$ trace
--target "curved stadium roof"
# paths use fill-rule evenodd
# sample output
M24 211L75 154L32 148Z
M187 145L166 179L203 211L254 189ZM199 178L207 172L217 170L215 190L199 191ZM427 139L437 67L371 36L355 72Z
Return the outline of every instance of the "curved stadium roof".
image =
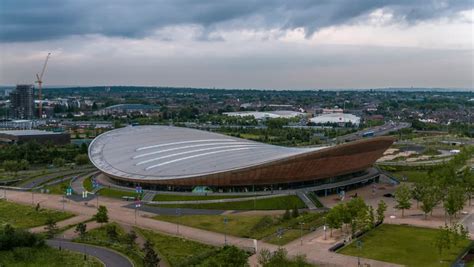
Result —
M138 126L123 128L107 132L94 139L89 148L89 156L93 164L102 171L110 175L128 179L149 180L164 180L194 177L242 169L284 159L289 157L323 149L325 147L311 148L289 148L270 145L200 130L167 126Z

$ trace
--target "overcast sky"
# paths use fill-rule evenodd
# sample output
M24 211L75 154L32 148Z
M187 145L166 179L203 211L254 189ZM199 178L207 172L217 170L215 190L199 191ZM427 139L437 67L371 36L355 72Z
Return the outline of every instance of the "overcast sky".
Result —
M60 85L132 85L238 88L294 89L345 88L416 87L474 88L474 1L408 0L291 0L284 1L250 0L71 0L0 0L0 84L32 83L36 72L40 71L47 52L52 53L44 81L45 86Z

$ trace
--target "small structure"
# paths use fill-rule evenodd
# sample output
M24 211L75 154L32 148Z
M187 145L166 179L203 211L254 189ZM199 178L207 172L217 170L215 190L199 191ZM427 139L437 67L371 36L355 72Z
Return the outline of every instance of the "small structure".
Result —
M242 117L251 116L258 120L272 118L290 118L301 117L305 117L308 115L305 113L288 110L278 110L274 111L267 111L263 112L255 111L230 112L223 113L224 115L238 117Z
M53 132L38 130L13 130L9 131L0 131L0 141L4 142L13 143L33 141L40 143L49 143L59 145L64 145L70 143L70 137L69 133L61 133Z
M327 114L324 114L310 119L310 121L316 124L340 124L351 123L354 125L358 126L360 123L360 117L356 116L352 114L344 113L331 113Z
M149 113L159 109L159 107L157 106L148 105L140 104L119 104L117 105L110 106L95 112L94 111L95 115L119 115L137 113L143 114L145 113Z

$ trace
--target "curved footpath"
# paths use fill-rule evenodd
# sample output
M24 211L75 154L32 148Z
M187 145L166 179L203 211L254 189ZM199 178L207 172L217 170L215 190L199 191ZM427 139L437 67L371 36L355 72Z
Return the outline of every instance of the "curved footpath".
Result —
M60 246L65 249L81 253L85 253L90 256L97 258L104 263L106 267L134 267L130 260L121 254L109 249L101 247L80 243L76 243L64 240L52 239L45 242L52 247L59 248Z
M177 235L176 224L157 220L150 218L156 215L148 212L140 211L135 222L135 210L124 207L124 201L104 197L99 201L99 205L106 205L109 212L109 220L124 224L130 225L161 232L166 234ZM306 254L308 261L325 266L356 266L352 263L357 263L357 257L328 252L327 248L313 242L314 236L322 234L320 230L307 235L303 237L303 246L296 240L282 247L287 248L289 256L294 256L300 254ZM179 235L188 239L211 245L221 246L226 243L246 249L253 248L254 244L253 239L227 235L227 237L223 234L190 227L182 225L179 228ZM62 196L47 194L36 194L35 200L42 203L42 207L59 210L62 210ZM82 202L72 202L65 204L65 210L81 215L93 216L96 212L96 206L90 204L86 205ZM9 201L31 205L31 193L8 190L7 197ZM279 246L258 241L258 250L265 248L271 251L277 250ZM372 260L364 259L364 263L370 263L371 266L397 266L393 264Z

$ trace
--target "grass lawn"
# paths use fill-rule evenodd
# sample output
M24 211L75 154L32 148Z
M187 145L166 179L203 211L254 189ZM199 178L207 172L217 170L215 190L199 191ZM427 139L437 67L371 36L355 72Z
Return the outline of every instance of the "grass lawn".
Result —
M16 248L11 251L0 251L0 266L20 267L26 267L24 266L33 267L41 266L56 267L71 266L98 267L103 265L98 259L88 256L86 261L84 261L83 254L65 250L60 251L56 249L46 246L37 248L22 247Z
M154 196L153 201L183 201L204 200L225 199L241 198L250 197L254 197L252 196L247 196L231 195L225 196L227 195L201 195L203 194L197 195L199 194L193 195L178 195L162 194L158 194Z
M42 208L38 211L35 210L35 207L10 202L2 200L0 200L0 225L8 223L15 227L20 228L30 228L43 225L46 223L47 219L51 217L55 221L61 221L69 218L75 216L70 213L51 210L44 209Z
M361 257L367 258L411 266L450 266L461 251L469 245L469 241L460 242L457 246L443 252L441 257L434 245L437 229L422 228L410 226L382 224L362 237L362 249L359 253L355 242L337 252L339 253L356 256L360 253Z
M48 189L50 194L55 194L62 195L66 193L66 189L68 188L70 184L70 180L66 180L58 184L46 186L44 189Z
M84 181L83 185L86 190L90 192L92 192L94 189L92 183L92 176L87 178Z
M405 170L401 171L398 171L390 172L401 181L403 177L407 177L407 181L410 182L415 182L428 178L428 171L426 170Z
M137 245L131 247L125 243L125 232L118 224L114 223L110 223L101 227L87 231L86 237L84 239L78 238L74 239L75 242L79 242L91 244L106 247L119 252L125 255L138 267L143 266L142 254L140 250ZM113 225L116 228L118 235L116 240L111 240L107 234L107 226Z
M267 242L280 245L285 244L299 237L300 235L299 222L305 222L303 234L308 233L311 227L320 227L323 223L323 218L324 214L320 213L305 213L296 218L292 218L285 221L281 220L279 215L225 215L198 215L174 216L169 216L161 215L154 217L154 219L177 223L196 228L242 237L258 239L263 239ZM285 229L281 238L275 236L279 228ZM224 218L227 218L227 224L224 226Z
M121 199L123 196L132 197L137 197L138 194L133 191L125 191L109 188L103 188L99 190L99 196L111 197L112 198L117 198Z
M217 248L212 246L181 238L162 234L149 230L136 228L136 231L146 238L153 242L155 250L159 251L160 255L162 255L172 267L177 266L193 266L198 264L204 260L204 259L214 255L217 253Z
M290 195L286 196L276 197L270 198L253 200L249 200L234 202L215 203L195 204L157 204L161 207L174 208L182 208L205 209L230 210L254 210L252 209L261 210L280 210L291 209L295 207L300 208L307 208L303 201L294 195Z

